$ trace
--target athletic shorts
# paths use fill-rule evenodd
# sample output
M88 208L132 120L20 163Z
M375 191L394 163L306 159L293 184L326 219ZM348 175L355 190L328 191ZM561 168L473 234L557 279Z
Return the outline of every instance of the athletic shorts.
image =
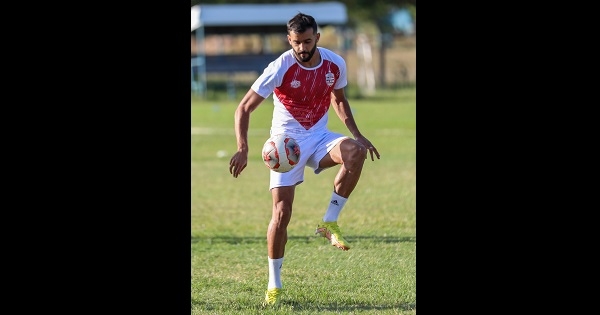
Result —
M298 185L304 181L304 171L306 166L310 167L316 175L325 169L318 167L320 160L341 141L349 137L340 134L326 130L324 132L316 133L312 133L309 135L287 134L294 138L300 147L301 154L297 165L291 170L285 173L280 173L270 170L270 189L277 187Z

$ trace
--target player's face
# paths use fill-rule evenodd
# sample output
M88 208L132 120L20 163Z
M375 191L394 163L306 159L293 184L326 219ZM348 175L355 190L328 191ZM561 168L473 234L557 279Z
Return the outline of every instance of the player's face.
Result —
M296 56L298 60L302 62L306 62L310 61L315 52L317 48L317 44L320 37L320 33L313 34L313 28L308 28L304 33L298 33L292 32L288 34L288 40L293 49Z

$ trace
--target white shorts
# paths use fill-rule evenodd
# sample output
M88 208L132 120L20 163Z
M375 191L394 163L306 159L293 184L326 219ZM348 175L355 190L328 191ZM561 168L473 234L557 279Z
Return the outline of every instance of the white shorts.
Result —
M301 154L297 165L291 171L284 173L280 173L270 170L270 185L269 190L276 187L298 185L304 181L304 174L305 166L311 167L316 175L325 169L318 167L320 160L341 141L349 137L340 134L326 130L325 132L310 134L310 136L304 137L294 134L288 134L294 138L300 147Z

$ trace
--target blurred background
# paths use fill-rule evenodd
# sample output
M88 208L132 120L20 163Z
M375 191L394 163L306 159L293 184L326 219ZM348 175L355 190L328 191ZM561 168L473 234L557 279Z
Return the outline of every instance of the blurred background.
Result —
M297 13L301 12L314 16L319 26L321 37L319 46L333 50L346 59L349 83L346 94L357 98L372 95L379 89L395 89L416 86L416 0L287 1L261 0L244 1L208 0L191 0L191 93L204 99L226 94L231 99L238 99L238 93L244 93L268 64L283 52L291 48L287 43L286 22Z

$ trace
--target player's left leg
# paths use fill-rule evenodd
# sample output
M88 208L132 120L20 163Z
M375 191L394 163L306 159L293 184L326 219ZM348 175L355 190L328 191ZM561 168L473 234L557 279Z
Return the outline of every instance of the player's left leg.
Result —
M346 138L333 147L319 162L319 168L326 168L341 164L341 166L334 180L334 190L340 197L348 198L356 186L359 180L366 157L367 149L360 143L354 139Z
M359 180L366 157L367 149L360 143L354 139L346 138L335 145L319 162L319 169L325 169L340 164L340 168L334 180L334 188L328 208L321 222L317 228L316 233L328 239L332 245L343 250L347 250L350 248L347 241L343 237L339 227L337 223L338 217L348 198L356 186Z

